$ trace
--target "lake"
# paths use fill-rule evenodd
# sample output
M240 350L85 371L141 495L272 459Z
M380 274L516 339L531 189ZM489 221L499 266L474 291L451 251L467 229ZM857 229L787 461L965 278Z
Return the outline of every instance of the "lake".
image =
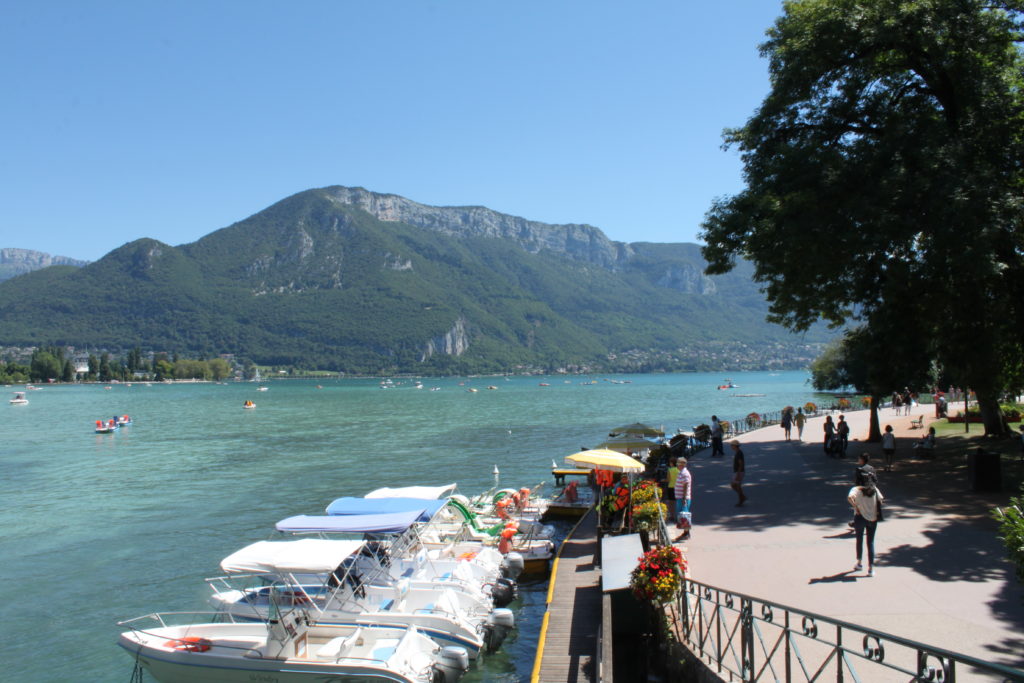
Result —
M219 560L247 544L270 537L275 521L297 514L321 514L328 503L339 496L360 496L376 487L456 483L469 496L494 485L493 467L499 466L501 485L515 488L549 482L552 461L602 441L612 427L640 421L674 432L709 420L711 413L727 420L819 400L802 372L732 374L738 389L719 391L723 375L706 373L583 377L509 377L422 379L423 389L415 389L413 380L394 380L395 387L382 390L377 379L269 381L265 393L251 383L47 385L27 393L28 406L0 405L5 436L0 456L0 556L8 590L0 610L0 650L8 679L30 681L128 681L133 659L116 645L117 621L152 612L207 609L205 578L220 575ZM527 586L517 613L517 633L463 680L512 682L529 680L544 601L544 585ZM135 423L108 436L93 433L95 420L129 413ZM246 398L258 404L255 410L242 410Z

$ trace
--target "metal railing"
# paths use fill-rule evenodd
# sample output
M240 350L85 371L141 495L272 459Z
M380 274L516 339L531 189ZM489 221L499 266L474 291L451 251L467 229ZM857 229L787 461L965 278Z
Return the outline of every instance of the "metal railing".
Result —
M688 649L716 674L729 680L750 681L900 681L954 683L958 677L974 680L1014 682L1024 681L1023 671L806 611L686 579L676 606L680 620L677 631Z

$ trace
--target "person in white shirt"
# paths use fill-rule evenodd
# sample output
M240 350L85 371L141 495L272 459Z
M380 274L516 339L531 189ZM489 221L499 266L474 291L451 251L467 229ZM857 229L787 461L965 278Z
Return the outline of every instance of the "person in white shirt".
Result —
M881 504L884 499L880 491L872 484L861 486L855 486L850 489L848 496L848 501L854 509L854 528L856 536L856 554L857 560L854 570L859 572L863 567L862 561L864 540L865 533L866 539L868 562L868 569L867 576L874 577L874 542L877 525L880 518Z

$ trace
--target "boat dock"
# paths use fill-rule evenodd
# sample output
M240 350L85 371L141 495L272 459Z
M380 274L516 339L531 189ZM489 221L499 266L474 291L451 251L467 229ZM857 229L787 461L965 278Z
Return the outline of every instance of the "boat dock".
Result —
M597 680L599 630L597 626L602 619L601 571L596 559L598 547L597 511L592 508L576 525L562 544L554 562L546 601L547 607L542 623L537 653L530 683L562 682L573 683Z

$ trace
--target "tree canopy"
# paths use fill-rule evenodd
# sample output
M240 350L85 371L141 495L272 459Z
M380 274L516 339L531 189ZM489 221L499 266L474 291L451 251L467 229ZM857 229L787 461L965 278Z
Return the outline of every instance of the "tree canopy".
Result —
M1022 155L1022 3L972 0L790 0L760 49L769 62L771 91L743 127L725 132L726 145L739 147L744 165L745 190L714 202L702 226L709 274L728 272L740 256L750 259L771 304L769 318L799 331L820 318L838 326L853 321L866 325L869 357L879 358L886 344L910 345L924 357L940 361L953 381L975 388L984 414L1006 383L1007 352L1024 328L1024 258L1021 207Z

